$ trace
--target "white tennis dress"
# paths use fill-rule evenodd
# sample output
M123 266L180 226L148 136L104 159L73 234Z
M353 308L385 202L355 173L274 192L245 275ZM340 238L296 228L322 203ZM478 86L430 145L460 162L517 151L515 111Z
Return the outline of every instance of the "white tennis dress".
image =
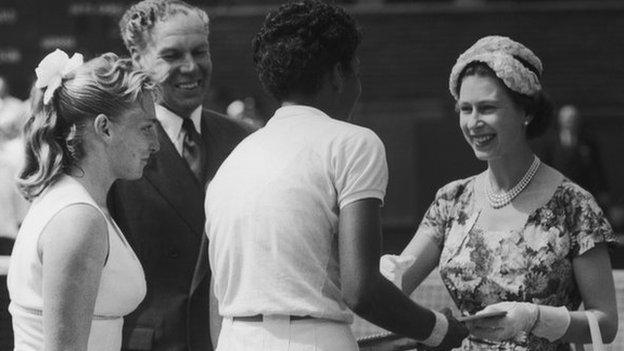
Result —
M103 268L89 336L88 351L119 351L121 347L123 316L133 311L146 295L146 285L143 269L136 255L113 220L102 211L81 184L71 177L63 175L36 198L24 220L17 237L11 257L7 283L11 301L9 308L12 318L14 333L15 351L43 351L43 327L42 264L37 248L40 234L53 217L63 209L74 204L88 204L98 209L107 221L109 240L109 252L106 263Z

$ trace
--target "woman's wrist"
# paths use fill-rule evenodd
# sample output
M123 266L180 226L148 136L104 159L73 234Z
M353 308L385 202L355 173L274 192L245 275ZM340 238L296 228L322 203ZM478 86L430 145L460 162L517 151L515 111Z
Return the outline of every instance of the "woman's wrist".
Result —
M571 319L570 313L566 307L558 307L542 305L538 305L538 317L531 331L532 334L539 337L545 338L552 342L561 338L566 332L569 326Z

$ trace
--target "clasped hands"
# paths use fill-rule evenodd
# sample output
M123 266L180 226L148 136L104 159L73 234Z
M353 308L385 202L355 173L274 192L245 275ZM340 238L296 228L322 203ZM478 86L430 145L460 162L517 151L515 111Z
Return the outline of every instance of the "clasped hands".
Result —
M454 344L465 336L466 328L473 336L494 341L501 341L511 339L523 332L532 334L553 341L561 338L567 332L571 319L569 312L565 306L557 307L553 306L539 305L527 302L517 302L507 301L490 305L481 311L477 312L476 315L497 311L504 311L507 315L500 317L482 318L462 323L458 322L450 313L445 313L446 318L449 322L449 329L443 341L438 349L442 349L446 346ZM380 261L380 273L400 288L404 272L413 264L416 259L412 256L383 255Z
M506 311L506 316L477 319L465 323L471 334L479 338L495 341L501 341L514 338L522 332L528 333L533 329L539 317L539 308L536 304L520 302L500 302L486 307L485 309L476 313L477 315L495 311Z
M485 318L465 323L472 335L481 338L494 341L500 341L510 339L515 337L522 332L529 333L539 337L544 338L552 342L559 339L564 336L571 322L571 318L568 309L564 306L559 307L543 305L539 305L527 302L501 302L488 306L476 315L494 311L505 311L506 315L502 317Z
M523 332L528 333L533 329L539 319L540 313L539 306L531 303L517 302L501 302L489 306L475 314L478 315L498 311L503 311L507 314L503 316L482 318L463 322L460 322L453 318L449 310L444 312L449 321L449 328L443 342L435 347L422 347L419 349L428 350L447 350L453 347L457 347L466 335L465 327L470 334L476 337L493 341L501 341L511 339Z

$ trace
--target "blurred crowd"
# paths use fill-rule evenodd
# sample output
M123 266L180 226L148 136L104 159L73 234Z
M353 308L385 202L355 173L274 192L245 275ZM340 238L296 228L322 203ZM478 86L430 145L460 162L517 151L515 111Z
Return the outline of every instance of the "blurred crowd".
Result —
M26 212L28 204L19 193L15 185L15 176L21 167L23 160L23 151L21 130L26 118L27 103L11 95L9 85L6 79L0 75L0 209L0 251L0 255L9 255L12 245L20 224Z
M590 192L605 211L615 231L619 234L619 242L624 245L624 198L613 196L606 174L605 166L602 160L599 141L596 135L589 129L584 121L582 113L575 105L565 104L558 109L554 127L537 150L543 161L557 169L569 178Z

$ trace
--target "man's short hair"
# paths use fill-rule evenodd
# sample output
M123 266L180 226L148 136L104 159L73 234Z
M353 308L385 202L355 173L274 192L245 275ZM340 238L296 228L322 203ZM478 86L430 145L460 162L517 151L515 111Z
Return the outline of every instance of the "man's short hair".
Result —
M203 22L207 33L209 29L209 18L205 11L180 0L144 0L133 5L125 12L119 23L120 32L125 45L129 52L142 51L147 46L147 39L156 22L161 21L166 21L168 18L178 14L196 14Z

